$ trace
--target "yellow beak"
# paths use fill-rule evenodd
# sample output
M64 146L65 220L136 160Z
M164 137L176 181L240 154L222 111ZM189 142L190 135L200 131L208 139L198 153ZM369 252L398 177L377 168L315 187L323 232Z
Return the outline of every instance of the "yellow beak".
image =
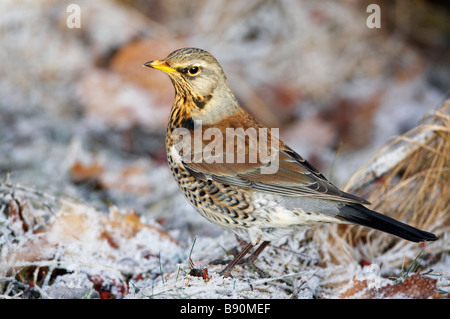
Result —
M148 67L149 67L160 70L166 73L171 74L178 73L176 70L170 67L169 66L165 61L156 60L150 61L142 65Z

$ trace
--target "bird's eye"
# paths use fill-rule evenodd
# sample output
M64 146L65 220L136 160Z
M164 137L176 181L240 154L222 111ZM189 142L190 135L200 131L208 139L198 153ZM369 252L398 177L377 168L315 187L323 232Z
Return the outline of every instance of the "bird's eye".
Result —
M199 73L200 70L199 67L195 66L193 67L192 67L188 69L188 73L191 75L195 75Z

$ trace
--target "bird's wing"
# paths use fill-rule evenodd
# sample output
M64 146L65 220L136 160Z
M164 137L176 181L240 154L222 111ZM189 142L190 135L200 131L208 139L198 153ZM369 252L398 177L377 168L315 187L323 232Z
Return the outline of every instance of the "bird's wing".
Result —
M215 161L205 160L204 147L202 155L195 160L183 161L183 165L194 177L205 180L213 180L221 183L280 195L302 197L312 197L349 203L370 204L367 201L354 195L343 192L331 183L316 169L307 161L281 141L277 141L272 149L278 156L278 169L273 173L262 173L275 163L262 162L259 157L252 163L246 155L244 162L239 163L235 155L243 152L247 155L256 149L260 152L259 144L252 143L250 138L240 138L244 148L237 146L239 138L236 139L232 149L235 153L232 161L227 161L226 142L224 135L223 140L223 148L215 148ZM258 129L265 127L246 113L245 117L241 115L233 119L229 119L224 123L213 125L226 135L226 128L241 127L245 130L250 127ZM267 140L271 140L271 133L268 129ZM193 147L191 159L196 155ZM202 145L205 146L209 144L203 140ZM204 132L209 127L202 127ZM261 139L261 135L257 136Z

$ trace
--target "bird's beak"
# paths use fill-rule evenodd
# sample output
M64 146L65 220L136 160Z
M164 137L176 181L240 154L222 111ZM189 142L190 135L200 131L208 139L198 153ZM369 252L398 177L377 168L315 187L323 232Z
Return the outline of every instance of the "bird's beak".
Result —
M160 70L166 73L171 74L177 73L177 71L169 66L165 61L156 60L150 61L142 65L148 67L149 67Z

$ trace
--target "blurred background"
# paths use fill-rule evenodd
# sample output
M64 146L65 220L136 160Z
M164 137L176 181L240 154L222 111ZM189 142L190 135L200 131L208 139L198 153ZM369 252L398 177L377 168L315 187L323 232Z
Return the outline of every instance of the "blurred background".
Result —
M1 0L0 8L0 180L9 174L12 181L84 200L103 208L113 204L132 209L139 214L151 214L169 229L206 234L220 232L195 214L178 190L166 164L164 142L165 130L174 92L168 77L159 72L141 67L146 61L165 58L172 50L183 47L200 47L214 54L222 66L241 105L270 127L278 127L283 140L340 186L365 163L390 139L416 126L427 112L438 108L450 89L450 4L442 1L360 1L264 0L258 1L154 0L91 1L78 0L74 9L71 1ZM380 7L380 28L369 28L367 6L374 3ZM79 27L68 27L79 21Z

